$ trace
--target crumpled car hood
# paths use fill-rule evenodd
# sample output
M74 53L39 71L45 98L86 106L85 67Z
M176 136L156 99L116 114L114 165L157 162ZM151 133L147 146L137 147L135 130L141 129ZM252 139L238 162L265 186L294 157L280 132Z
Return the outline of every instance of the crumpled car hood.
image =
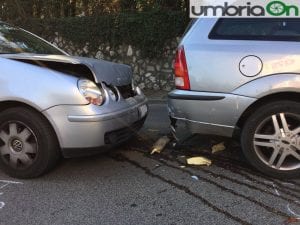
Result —
M62 63L66 64L83 65L89 68L93 75L96 83L104 82L110 85L121 86L131 84L132 80L132 71L131 67L126 65L122 64L115 63L103 60L99 60L90 58L72 56L64 55L43 55L27 53L22 53L20 54L5 54L0 56L2 57L15 60L33 61Z

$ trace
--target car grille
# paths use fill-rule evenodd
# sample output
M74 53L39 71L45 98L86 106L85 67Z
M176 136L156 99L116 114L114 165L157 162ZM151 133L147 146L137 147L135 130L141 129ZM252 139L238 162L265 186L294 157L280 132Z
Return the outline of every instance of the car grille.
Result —
M110 132L105 134L104 138L106 146L107 145L117 145L129 139L134 135L136 134L138 130L140 130L143 125L145 121L145 118L141 120L136 122L130 126L125 128Z
M135 94L132 88L131 84L129 85L121 86L117 86L118 89L121 95L124 99L128 99L128 98L136 96L135 95Z

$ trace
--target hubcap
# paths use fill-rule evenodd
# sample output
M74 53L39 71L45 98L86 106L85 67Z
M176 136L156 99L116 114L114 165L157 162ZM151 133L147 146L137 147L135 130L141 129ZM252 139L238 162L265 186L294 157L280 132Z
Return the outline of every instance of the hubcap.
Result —
M255 151L261 161L270 167L274 169L286 171L294 170L300 168L300 116L296 114L288 113L280 113L272 116L264 120L258 127L255 133L253 142Z
M17 152L21 152L23 149L23 145L22 141L16 138L14 139L10 142L10 146L11 150Z
M0 139L2 144L0 147L0 154L2 158L6 163L12 167L17 169L21 169L26 168L33 164L36 158L38 149L37 146L37 138L33 132L28 126L21 122L17 121L11 121L1 126L0 131Z

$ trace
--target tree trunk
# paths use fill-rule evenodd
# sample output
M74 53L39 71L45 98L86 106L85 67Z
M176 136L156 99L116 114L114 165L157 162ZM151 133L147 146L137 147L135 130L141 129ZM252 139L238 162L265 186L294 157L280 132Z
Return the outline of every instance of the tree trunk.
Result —
M185 0L186 15L187 19L190 19L190 1L189 0Z
M70 0L70 16L75 17L76 15L76 0Z

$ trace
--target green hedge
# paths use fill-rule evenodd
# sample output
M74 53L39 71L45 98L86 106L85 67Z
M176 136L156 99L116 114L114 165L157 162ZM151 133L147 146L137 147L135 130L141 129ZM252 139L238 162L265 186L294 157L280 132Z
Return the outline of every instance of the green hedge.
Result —
M149 57L157 57L161 55L166 42L174 38L182 35L188 22L185 13L180 11L149 11L151 12L129 13L122 13L111 15L112 14L90 17L71 17L59 19L54 19L48 20L46 19L33 22L26 28L45 37L51 36L54 32L58 32L64 39L71 41L79 47L85 46L86 42L89 42L91 47L97 48L102 42L107 42L112 46L123 44L130 44L140 49L141 49L143 55ZM36 24L38 26L33 26L32 24Z

